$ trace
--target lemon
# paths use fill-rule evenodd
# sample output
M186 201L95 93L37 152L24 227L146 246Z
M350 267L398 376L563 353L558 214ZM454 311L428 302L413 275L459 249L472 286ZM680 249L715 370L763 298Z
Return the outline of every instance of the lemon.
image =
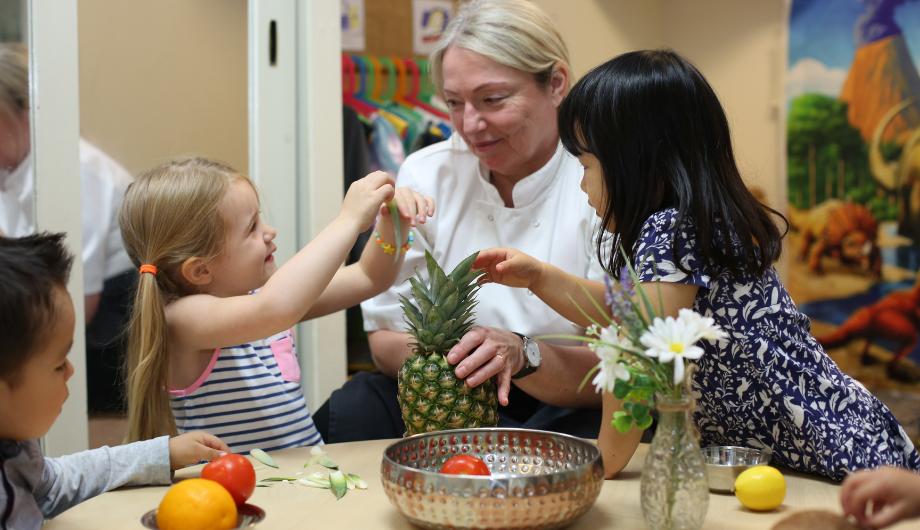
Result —
M786 493L786 482L781 472L772 466L760 465L748 469L739 474L735 482L735 495L746 508L758 511L767 511L775 509L782 504Z

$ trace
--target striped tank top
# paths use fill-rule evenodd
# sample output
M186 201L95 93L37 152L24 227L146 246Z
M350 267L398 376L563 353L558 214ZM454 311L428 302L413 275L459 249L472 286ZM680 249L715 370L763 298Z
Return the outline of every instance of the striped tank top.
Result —
M205 430L219 437L228 444L234 453L247 453L254 448L260 448L267 451L300 446L319 445L323 443L307 407L300 385L300 371L292 334L289 330L259 341L215 350L214 354L201 376L188 388L170 391L171 406L178 431Z

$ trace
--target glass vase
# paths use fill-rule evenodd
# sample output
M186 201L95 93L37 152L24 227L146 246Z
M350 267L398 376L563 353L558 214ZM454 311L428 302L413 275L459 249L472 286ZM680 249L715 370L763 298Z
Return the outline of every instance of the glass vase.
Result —
M702 528L708 506L709 495L706 471L692 414L694 403L689 397L676 398L658 395L655 400L658 417L657 428L645 460L641 479L640 500L644 518L650 530L696 530Z

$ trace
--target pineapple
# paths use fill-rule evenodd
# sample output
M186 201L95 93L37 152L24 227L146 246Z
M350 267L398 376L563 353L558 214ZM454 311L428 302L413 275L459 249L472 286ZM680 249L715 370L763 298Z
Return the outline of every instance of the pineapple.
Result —
M454 375L454 367L445 360L447 353L473 325L473 309L476 304L475 295L479 288L478 279L482 273L470 268L478 252L465 259L447 276L427 250L426 259L429 281L428 287L418 278L410 278L413 303L405 296L400 297L406 323L413 338L413 353L400 368L398 376L398 399L408 435L438 430L496 426L498 419L496 386L493 379L472 389Z

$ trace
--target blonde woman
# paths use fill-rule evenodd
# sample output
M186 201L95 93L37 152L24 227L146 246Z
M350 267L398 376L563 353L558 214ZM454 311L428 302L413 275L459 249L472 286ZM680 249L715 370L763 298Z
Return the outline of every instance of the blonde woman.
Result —
M555 113L571 82L567 49L550 17L528 0L484 0L467 3L449 25L431 59L433 81L448 106L455 133L452 138L409 155L399 172L398 183L436 198L439 217L418 230L418 244L406 257L399 279L424 271L424 250L430 250L441 265L449 269L476 250L499 245L518 245L576 276L600 279L603 273L593 256L591 237L595 217L578 185L583 172L579 163L560 146ZM588 389L579 393L578 384L597 359L587 348L531 339L544 334L581 334L582 329L562 318L534 296L503 286L485 285L478 295L477 328L468 333L448 356L458 375L473 387L495 377L499 385L500 425L549 429L585 436L597 436L599 398ZM320 430L328 429L330 441L402 436L404 429L396 401L395 374L410 352L398 296L407 293L409 286L398 281L390 290L361 305L373 359L382 374L360 374L335 393L317 415Z
M229 167L202 158L173 161L145 172L130 186L119 218L128 253L141 273L129 333L128 365L128 413L130 441L203 428L222 438L234 452L247 452L256 446L266 450L323 443L306 406L299 381L300 373L290 328L297 322L343 309L388 288L400 266L386 250L407 240L407 227L433 213L433 202L407 189L395 190L390 176L377 171L351 185L338 216L287 263L277 268L274 261L276 231L261 218L259 198L251 181ZM372 224L379 210L380 245L370 241L358 263L339 269L358 234ZM401 242L393 242L393 225L384 202L394 198L405 221Z

